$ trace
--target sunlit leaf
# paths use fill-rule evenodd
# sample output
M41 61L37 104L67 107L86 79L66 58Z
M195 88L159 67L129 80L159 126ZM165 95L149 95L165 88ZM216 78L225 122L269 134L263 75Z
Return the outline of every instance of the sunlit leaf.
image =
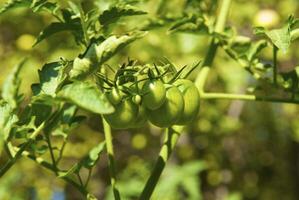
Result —
M105 147L105 142L101 142L90 150L88 156L87 156L81 161L82 165L83 166L88 169L92 168L97 162L99 160L100 154L101 153L104 151Z
M276 29L269 31L266 32L266 34L270 39L275 46L279 49L286 53L290 45L291 41L291 36L289 28L289 26L284 26L284 27L280 29Z
M60 22L56 22L52 23L48 26L41 32L37 38L35 43L34 46L41 42L43 40L57 33L64 31L76 31L81 30L81 26L80 21L81 20L75 19L73 21L68 23Z
M73 78L84 78L91 73L96 70L99 66L105 62L110 58L122 48L139 38L143 37L145 34L145 32L136 32L132 34L120 36L121 37L112 36L108 38L100 44L94 43L91 45L85 54L83 58L77 57L74 61L72 70L70 72L70 77Z
M5 102L1 101L0 102L0 138L2 138L2 140L6 140L9 136L11 130L14 124L18 121L18 117L14 114L13 110L9 104Z
M38 84L34 84L33 83L32 88L34 95L38 95L43 94L55 97L56 93L56 92L66 77L66 75L64 72L65 66L60 62L51 62L53 63L48 63L44 65L42 69L38 71L39 75L40 83Z
M89 82L79 82L75 82L64 86L58 94L58 97L62 98L72 103L73 103L82 108L97 114L106 114L114 112L114 108L113 107L107 99L105 95L93 84Z
M99 20L102 25L105 26L117 22L121 17L139 15L143 15L147 13L135 7L128 5L124 5L126 6L114 6L105 11L99 16Z
M12 109L16 109L19 104L21 101L22 97L19 93L19 89L21 82L20 76L19 75L20 71L23 66L25 62L25 60L21 62L21 63L14 67L14 68L10 74L8 76L3 84L2 91L2 97L5 101L9 103Z
M17 8L20 7L29 7L31 5L32 1L33 0L10 0L8 1L4 4L2 8L0 8L0 14L1 14L11 9Z

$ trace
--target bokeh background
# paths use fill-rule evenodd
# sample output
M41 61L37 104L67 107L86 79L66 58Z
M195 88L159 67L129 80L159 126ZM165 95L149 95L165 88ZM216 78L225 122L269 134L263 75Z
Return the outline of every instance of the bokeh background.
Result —
M201 110L198 119L194 121L180 139L176 149L165 170L153 196L153 200L179 200L183 199L206 200L294 200L299 199L299 110L297 105L219 100L207 100L201 102ZM83 49L76 45L69 33L59 33L42 42L32 49L32 45L41 30L56 19L45 13L34 13L30 10L21 8L10 11L0 16L0 86L14 65L27 56L28 61L22 71L22 91L29 100L31 93L30 85L39 80L37 71L45 63L57 60L61 57L69 59L75 58ZM121 131L114 131L117 168L120 189L126 199L136 199L144 184L156 159L163 137L160 129L149 125L141 129ZM207 36L183 33L168 34L166 27L153 30L144 38L130 45L108 62L114 67L130 58L139 60L140 64L159 62L164 55L179 67L194 64L205 57L209 40ZM0 180L0 200L44 200L83 199L76 190L30 160L23 158ZM240 34L253 37L253 26L265 25L271 28L281 26L291 13L298 17L299 0L234 0L228 20L229 25L235 26ZM219 50L208 80L207 91L218 91L236 93L243 93L253 80L247 72L225 54L223 50ZM71 140L66 147L64 162L67 167L80 158L98 141L103 141L102 125L99 117L82 111L88 118L81 126L72 132ZM106 157L103 155L97 167L93 171L89 190L100 199L113 199L109 186L109 180ZM279 54L279 69L285 71L299 64L298 43L293 43L289 52L285 54ZM166 12L175 15L180 13L186 0L166 1ZM129 26L133 26L145 20L145 15L140 17L124 18L117 31L122 32ZM158 0L143 0L138 6L151 14L155 10ZM97 5L102 10L108 1L100 0L82 0L85 10ZM217 12L217 0L199 0L212 14ZM262 51L262 59L271 61L271 49ZM5 153L0 156L0 166L7 159ZM196 70L189 78L194 79L197 72ZM67 1L58 1L63 6ZM6 1L0 0L0 7Z

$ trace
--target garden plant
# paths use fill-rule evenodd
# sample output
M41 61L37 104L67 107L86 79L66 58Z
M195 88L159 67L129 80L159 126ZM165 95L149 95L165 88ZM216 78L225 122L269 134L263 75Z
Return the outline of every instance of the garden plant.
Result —
M241 34L235 26L230 14L236 12L232 8L235 0L192 0L180 1L183 9L172 13L165 12L171 2L164 0L155 1L147 0L75 1L59 2L48 0L12 0L3 3L0 8L0 19L19 9L23 9L35 16L46 16L51 19L36 37L32 48L40 48L48 40L60 37L61 41L66 37L72 37L73 45L81 51L73 57L57 56L46 62L35 72L38 76L38 82L31 84L30 92L25 94L20 91L25 77L20 75L31 58L30 54L19 61L6 77L2 84L0 104L0 181L22 160L28 159L49 171L57 178L79 191L81 195L78 199L97 199L96 188L90 187L89 182L98 178L92 175L98 165L107 165L109 170L109 181L114 199L137 199L144 200L151 199L155 189L159 188L158 182L180 138L191 133L195 122L204 117L206 102L231 101L250 101L278 105L286 103L291 104L298 104L299 80L299 67L289 66L289 70L281 70L279 57L288 53L299 36L299 19L290 14L279 22L278 16L270 17L272 21L256 21L256 25L250 29L251 35ZM137 130L142 130L146 127L163 132L158 138L163 139L162 143L155 162L142 188L137 188L139 194L132 197L118 187L118 147L114 138L126 131L129 134ZM162 54L154 60L148 61L128 52L128 48L150 36L155 30L161 30L169 38L183 34L205 37L205 46L197 58L192 57L192 63L177 63L167 56ZM238 92L215 92L207 89L207 84L213 84L217 78L213 74L214 60L219 56L229 60L220 67L224 69L232 62L250 78L249 85ZM85 155L80 155L80 149L72 147L73 132L88 121L89 116L93 116L104 137L101 141L96 135L88 138L93 144ZM81 157L68 163L65 155L66 145ZM189 186L181 199L198 199L202 197L196 195ZM135 52L142 51L143 45L134 45ZM187 52L178 54L178 59L188 56ZM268 52L268 59L263 58L263 52ZM228 75L237 76L238 70ZM155 146L151 146L154 152L159 151ZM170 51L172 46L163 48Z

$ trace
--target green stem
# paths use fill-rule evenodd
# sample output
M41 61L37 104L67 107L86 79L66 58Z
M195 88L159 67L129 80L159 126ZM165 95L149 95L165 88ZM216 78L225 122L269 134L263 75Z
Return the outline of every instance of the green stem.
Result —
M40 157L36 157L32 155L27 151L23 151L22 154L22 156L25 156L39 164L41 166L55 173L57 169L55 166L50 163L46 161L42 158ZM87 196L89 194L87 190L86 192L86 189L76 182L70 178L68 177L62 177L62 179L73 186L77 189L79 190L82 195ZM10 150L13 155L15 151L17 152L21 149L17 147L10 148Z
M106 143L106 147L108 156L108 164L110 176L111 185L113 192L115 200L119 200L121 199L119 191L117 188L116 183L116 174L115 167L114 154L112 138L111 129L110 125L106 122L106 120L102 117L103 124L104 130L105 139Z
M47 134L46 137L46 139L50 153L51 158L53 166L56 168L55 173L57 176L58 174L57 165L54 154L51 141L49 134Z
M255 101L269 102L276 103L286 103L299 104L299 100L296 100L292 98L287 98L289 99L284 98L268 97L252 95L242 94L237 94L219 93L204 93L202 94L201 95L201 99L221 99L236 100Z
M161 148L158 159L155 164L154 168L141 194L139 199L142 200L146 200L150 199L151 196L165 167L166 163L170 156L177 142L181 132L183 128L182 126L179 126L175 127L166 129L165 133L165 137L163 146Z
M8 160L0 170L0 177L2 177L13 165L21 156L23 152L27 149L28 146L34 142L34 140L36 137L42 130L45 126L45 122L43 122L30 136L28 139L28 141L22 145L20 149L17 151L12 159Z
M217 51L218 45L215 39L213 38L212 37L209 48L203 63L202 66L203 66L197 77L195 81L195 83L198 88L200 93L204 92L204 87L210 68L214 60ZM231 3L232 0L223 0L220 11L218 18L217 16L217 21L215 27L215 32L221 32L224 30L229 10Z
M84 185L85 189L87 187L91 177L92 169L91 167L88 171L88 175Z
M273 82L276 87L277 85L277 76L278 72L277 67L277 55L278 49L274 44L273 46Z
M64 140L61 147L59 151L59 153L58 157L56 161L56 165L58 166L60 161L61 161L63 154L66 144L66 139L64 139Z

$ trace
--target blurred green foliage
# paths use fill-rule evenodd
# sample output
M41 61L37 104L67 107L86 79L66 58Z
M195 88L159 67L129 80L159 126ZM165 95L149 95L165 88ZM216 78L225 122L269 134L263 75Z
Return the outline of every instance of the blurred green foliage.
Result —
M299 124L297 115L299 111L297 105L219 100L201 101L200 116L181 137L175 152L170 161L154 194L152 199L167 200L191 199L220 200L245 200L250 199L273 200L297 200L299 195ZM55 19L44 13L36 14L29 10L20 8L3 14L0 18L0 86L14 65L20 62L25 56L29 59L20 73L23 78L21 89L27 99L31 94L30 85L38 80L37 70L46 62L55 61L61 57L71 59L77 56L82 50L68 33L59 33L31 48L40 31ZM142 129L126 131L114 131L116 156L120 190L124 195L124 199L136 199L153 165L162 140L161 130L150 125ZM158 62L164 55L179 67L193 64L203 58L207 50L208 41L207 36L182 33L167 34L167 28L159 28L152 31L146 36L123 50L108 63L114 67L130 58L138 60L142 63ZM58 191L65 191L65 199L81 199L79 193L73 188L60 181L30 160L22 159L0 181L0 200L53 199L53 194ZM228 23L236 27L239 33L252 37L253 27L259 25L258 18L261 11L268 9L275 13L276 27L282 25L290 13L298 17L299 0L234 0L229 17ZM249 75L235 62L228 58L224 51L220 49L208 81L207 91L243 92L252 81ZM102 126L98 117L90 114L86 122L72 132L71 143L66 146L64 164L67 169L74 161L87 153L97 142L103 140ZM107 164L107 159L104 155L98 166L92 173L90 188L99 199L113 199L110 191ZM279 54L280 71L288 71L293 66L298 65L297 43L293 43L287 54ZM137 24L144 23L144 16L123 19L117 26L116 32L122 32ZM170 15L175 15L181 11L184 0L166 1L162 11ZM142 0L137 6L154 16L160 0ZM197 1L213 15L217 11L216 0ZM81 1L86 9L96 6L102 10L108 1L89 1ZM262 57L266 62L272 56L272 52L265 50ZM6 156L2 154L0 158L0 165L5 161ZM59 3L64 6L67 1L65 0ZM194 80L196 72L189 77ZM0 0L1 6L6 0Z

